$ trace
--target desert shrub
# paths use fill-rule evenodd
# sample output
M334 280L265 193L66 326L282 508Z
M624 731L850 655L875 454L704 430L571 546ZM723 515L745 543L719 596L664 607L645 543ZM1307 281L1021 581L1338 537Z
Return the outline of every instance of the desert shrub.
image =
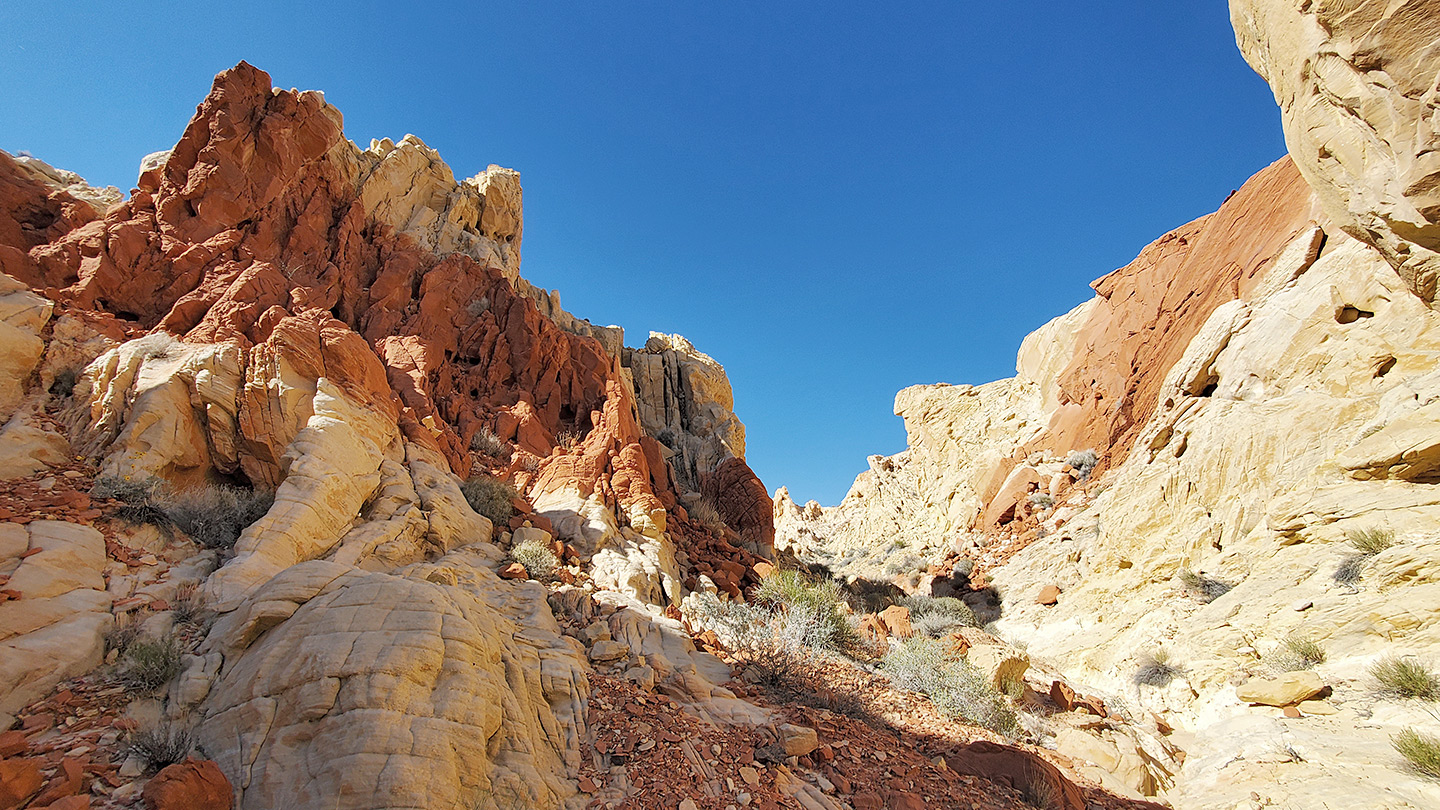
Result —
M1047 493L1039 492L1034 492L1028 496L1027 501L1031 508L1038 511L1053 509L1055 502L1054 498Z
M144 692L150 692L167 683L179 674L181 666L181 649L179 643L171 637L160 639L137 639L129 644L119 661L117 675L120 681L129 688Z
M1352 586L1361 579L1364 567L1371 555L1361 554L1348 555L1343 559L1332 576L1333 580L1338 584Z
M1209 603L1229 592L1234 586L1223 581L1198 574L1188 569L1183 569L1177 574L1182 584L1192 597L1203 603Z
M118 650L123 654L139 636L142 622L140 614L136 613L123 613L116 616L114 623L106 633L104 639L107 653L111 650Z
M891 650L884 659L883 666L897 686L927 695L938 710L947 715L1013 737L1019 733L1019 719L1002 695L981 672L963 660L952 660L945 655L943 645L927 637L916 635Z
M1370 673L1380 694L1400 698L1416 698L1429 701L1440 699L1440 679L1418 660L1391 655L1384 657L1371 666Z
M171 527L171 522L161 505L164 483L159 477L134 478L127 476L98 476L89 494L97 498L118 500L122 505L114 512L119 518L133 524L152 524L168 532Z
M1158 687L1168 686L1172 681L1184 674L1183 668L1173 661L1167 651L1163 649L1157 649L1153 653L1149 653L1141 657L1136 670L1132 677L1133 682L1137 685L1148 685Z
M126 754L140 758L147 772L154 772L170 765L184 762L196 746L195 736L188 728L178 725L163 723L152 728L135 731L130 737L126 746Z
M517 495L514 489L506 482L494 477L482 474L467 480L461 487L462 493L473 510L489 519L496 525L507 525L514 512L512 501Z
M1280 645L1268 658L1268 664L1281 671L1296 671L1310 669L1326 660L1326 654L1322 646L1314 640L1302 635L1290 635L1285 638Z
M490 309L490 302L488 296L481 296L481 297L470 301L466 306L467 313L472 317L477 318Z
M1423 775L1440 779L1440 738L1419 732L1410 728L1405 728L1391 739L1393 747L1407 762L1413 770Z
M853 645L858 637L848 615L842 609L843 599L840 586L832 580L809 577L798 570L776 570L763 579L754 592L754 598L758 604L782 612L802 611L815 626L806 631L805 646L817 649L845 649Z
M714 504L709 499L699 499L694 502L692 506L687 506L686 511L691 521L699 524L708 528L723 530L726 526Z
M558 446L564 448L571 448L579 444L584 437L580 431L573 429L567 429L557 434L556 441Z
M1075 471L1079 480L1086 480L1098 464L1098 457L1094 450L1085 450L1071 451L1066 458L1066 464Z
M1365 566L1371 558L1394 545L1395 540L1393 531L1379 528L1350 530L1346 536L1351 545L1357 549L1358 553L1344 557L1332 577L1336 583L1353 587L1361 578Z
M487 427L481 426L471 438L470 445L471 449L485 456L502 460L507 460L511 457L512 451L510 445L501 439L491 430Z
M921 595L906 596L900 603L911 611L912 625L917 632L932 637L942 636L954 628L962 626L979 627L980 623L972 609L962 601L953 597L933 597Z
M771 688L793 689L803 677L806 661L813 653L814 648L823 642L823 629L813 612L803 606L788 610L773 610L761 605L721 600L711 593L699 593L689 604L693 621L714 631L724 645L753 670L760 683Z
M244 488L227 485L205 485L185 490L161 499L160 506L170 523L203 547L222 550L233 548L241 534L247 527L265 515L274 504L274 494L268 490Z
M193 584L187 584L178 588L176 596L171 605L172 616L176 624L202 624L207 616L204 606L204 602L198 587Z
M1347 532L1347 539L1360 553L1368 555L1375 555L1393 546L1395 542L1394 531L1378 528L1355 530Z
M561 565L561 561L549 547L537 540L528 540L512 546L508 558L524 567L528 576L533 579L547 581L553 578Z
M54 376L48 391L53 395L59 397L68 397L72 395L80 376L81 370L73 366L59 370Z

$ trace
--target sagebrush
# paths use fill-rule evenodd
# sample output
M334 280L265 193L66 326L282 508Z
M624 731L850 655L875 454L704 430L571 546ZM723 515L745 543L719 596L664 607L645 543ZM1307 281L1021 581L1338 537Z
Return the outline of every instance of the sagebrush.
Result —
M507 526L515 511L512 501L518 497L513 487L508 483L492 476L482 474L471 478L464 483L461 488L464 497L473 510L489 519L497 526Z
M524 567L529 577L540 581L548 581L554 578L562 563L558 556L544 543L536 540L527 540L512 546L508 558Z
M1085 450L1071 451L1066 458L1066 464L1074 470L1079 480L1086 480L1098 464L1098 456L1094 450Z
M916 632L933 637L939 637L958 627L980 627L980 622L973 610L961 600L953 597L935 597L920 595L912 595L904 598L899 603L910 610L912 626Z
M883 667L897 686L927 695L938 710L949 716L1013 737L1020 733L1019 718L1004 697L982 673L965 661L948 658L941 643L924 636L916 635L893 648L885 657Z
M470 445L472 450L486 456L508 462L513 452L509 444L501 439L489 428L482 425L471 438Z
M179 674L181 667L181 648L179 642L171 636L159 639L136 639L128 645L119 660L116 674L121 683L132 689L143 692L150 692L167 683Z
M819 645L833 649L844 649L854 645L858 637L849 617L844 610L842 593L839 584L832 580L812 577L793 569L782 569L774 572L763 579L754 592L755 601L764 606L786 611L804 609L818 624L817 633L823 633L824 642Z
M274 493L266 490L245 488L228 485L206 485L187 489L159 499L160 507L170 523L200 545L211 549L224 550L233 549L244 530L268 512L274 503Z
M1382 658L1371 666L1370 674L1377 687L1377 691L1384 695L1401 698L1415 698L1428 701L1440 700L1440 679L1417 659L1395 655L1389 655Z

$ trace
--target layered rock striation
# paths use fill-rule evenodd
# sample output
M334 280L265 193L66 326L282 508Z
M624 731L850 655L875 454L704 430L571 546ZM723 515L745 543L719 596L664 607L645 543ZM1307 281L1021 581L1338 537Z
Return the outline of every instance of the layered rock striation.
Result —
M273 504L223 553L184 554L163 536L113 536L69 523L30 522L0 550L7 591L0 720L100 662L113 613L174 602L181 580L135 580L131 566L179 572L220 618L162 704L166 722L191 724L232 783L237 807L561 807L576 797L572 774L586 733L588 670L583 644L562 635L540 585L498 577L512 532L556 544L598 588L617 591L635 615L658 620L697 586L739 593L773 536L768 495L744 460L744 435L722 367L676 335L658 349L626 350L621 330L578 319L519 275L523 214L519 173L495 166L459 182L437 154L414 136L360 148L343 137L341 114L318 93L272 88L268 74L244 63L221 74L174 148L145 157L137 186L126 200L31 159L0 154L0 412L0 473L24 477L76 458L93 463L107 492L196 492L222 486L273 493ZM686 702L724 697L688 660L695 650L684 634L650 653L662 687ZM461 488L467 480L499 478L514 488L505 519L478 514ZM721 525L699 525L685 508L701 495L716 505ZM82 551L66 580L46 565L70 543ZM141 563L128 544L155 549Z
M839 506L795 505L783 489L775 497L778 544L848 576L893 580L905 588L963 595L995 628L1184 750L1183 767L1172 776L1067 728L1055 733L1057 749L1106 772L1114 789L1161 794L1179 808L1230 808L1260 802L1418 809L1440 801L1434 785L1413 775L1390 744L1402 727L1440 730L1422 707L1379 697L1369 668L1387 654L1433 661L1440 596L1429 572L1440 566L1440 498L1435 489L1440 420L1430 409L1437 351L1429 175L1436 8L1434 3L1287 4L1236 0L1230 5L1241 50L1275 90L1292 154L1254 176L1213 214L1165 234L1127 266L1095 282L1096 297L1037 331L1020 347L1016 377L980 386L920 386L898 394L895 411L905 419L909 447L895 457L874 457ZM1284 675L1295 639L1314 641L1326 654L1302 675ZM1370 532L1394 543L1378 553L1358 552L1352 542ZM1255 699L1304 680L1306 695Z

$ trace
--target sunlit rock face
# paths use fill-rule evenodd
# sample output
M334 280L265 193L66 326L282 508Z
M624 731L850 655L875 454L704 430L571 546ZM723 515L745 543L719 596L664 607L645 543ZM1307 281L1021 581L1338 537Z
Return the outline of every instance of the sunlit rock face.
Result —
M358 147L343 136L341 114L318 93L272 88L268 74L244 63L220 74L175 147L147 156L128 200L31 159L0 154L0 474L7 479L78 457L93 463L108 483L161 483L170 493L223 484L273 491L273 505L227 549L172 561L220 617L159 710L167 721L193 723L245 809L345 807L555 808L575 803L573 773L586 731L588 684L583 646L561 635L541 585L497 577L512 530L566 542L592 583L631 608L637 656L651 654L656 685L681 700L711 703L726 696L715 661L701 675L677 622L662 654L643 629L709 575L734 591L754 581L755 552L773 537L766 490L743 460L744 436L722 368L677 335L666 340L659 387L637 392L621 330L578 319L519 275L523 212L519 173L494 166L462 181L415 136ZM18 577L30 593L5 603L8 680L0 685L3 719L57 682L98 665L111 619L105 537L81 531L73 581L42 596L37 569L64 545L36 524L0 545L0 573ZM497 525L470 507L461 484L483 474L513 484L515 516ZM700 527L686 516L681 496L705 493L728 525ZM651 434L682 425L690 447L683 488L672 465L681 461ZM669 383L684 387L683 403L665 397Z
M1350 235L1375 246L1417 296L1434 307L1440 244L1440 124L1433 113L1437 95L1434 48L1440 33L1440 4L1433 0L1296 2L1289 0L1232 0L1230 7L1238 45L1248 62L1268 81L1281 108L1287 147L1329 216Z

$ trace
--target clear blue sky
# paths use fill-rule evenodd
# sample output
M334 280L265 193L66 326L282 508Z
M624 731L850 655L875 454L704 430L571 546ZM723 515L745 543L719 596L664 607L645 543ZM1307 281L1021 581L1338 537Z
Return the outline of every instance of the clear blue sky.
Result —
M250 3L243 9L111 0L105 3L31 3L8 9L0 37L0 148L26 151L102 184L131 187L142 155L172 145L216 74L243 58L268 71L278 86L320 89L343 111L351 139L418 134L465 177L493 162L521 170L526 204L523 273L537 283L560 290L566 308L593 321L623 325L633 346L653 330L683 333L727 367L749 435L749 459L770 489L788 483L798 500L839 501L868 455L903 449L903 426L892 414L893 394L906 385L941 381L979 383L1013 374L1014 354L1023 335L1090 296L1088 282L1127 262L1162 232L1213 210L1246 178L1285 152L1273 98L1237 53L1223 0L1113 3L823 2L482 2L412 8L396 3Z

